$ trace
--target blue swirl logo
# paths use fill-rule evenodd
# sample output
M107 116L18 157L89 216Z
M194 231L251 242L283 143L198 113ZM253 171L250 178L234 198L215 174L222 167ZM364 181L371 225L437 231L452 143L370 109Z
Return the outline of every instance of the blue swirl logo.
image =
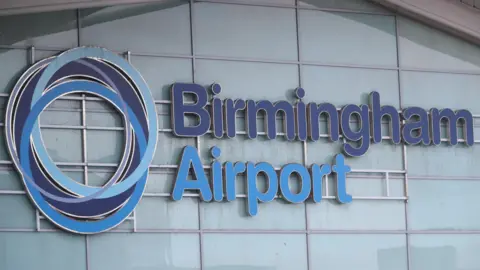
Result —
M132 213L142 196L147 182L149 166L153 158L157 141L157 116L154 102L149 89L139 72L120 56L105 49L93 47L80 47L65 52L55 57L45 59L35 64L23 74L13 89L6 108L6 138L8 149L14 163L22 177L27 192L38 209L50 220L61 228L75 233L90 234L106 231L118 225ZM109 102L122 114L125 125L126 144L122 159L117 170L104 186L100 187L87 186L77 182L65 175L52 161L43 143L38 121L40 113L55 99L71 93L88 93L102 98Z

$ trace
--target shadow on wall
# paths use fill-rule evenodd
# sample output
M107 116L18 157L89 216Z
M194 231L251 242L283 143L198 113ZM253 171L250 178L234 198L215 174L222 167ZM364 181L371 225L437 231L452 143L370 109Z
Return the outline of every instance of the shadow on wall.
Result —
M5 45L13 45L25 40L27 44L31 44L30 40L34 38L75 29L77 26L76 18L70 13L58 12L49 13L56 20L45 20L45 13L41 14L30 14L0 17L0 44ZM401 37L408 40L413 43L480 67L480 48L468 43L457 42L457 38L445 39L446 35L439 34L438 31L429 31L429 27L420 28L408 26L409 22L407 21L401 32ZM126 18L166 9L185 4L185 2L180 0L166 0L159 4L137 5L119 6L100 8L86 9L81 11L81 16L83 27ZM318 7L346 8L349 7L358 8L367 7L374 7L377 5L364 0L345 0L341 2L332 0L301 0L302 4ZM378 24L375 20L371 20L368 16L361 16L351 13L340 13L330 13L343 18L349 20L392 34L389 26ZM383 9L379 6L379 10Z
M5 16L0 17L0 44L5 45L14 45L19 42L27 40L27 44L32 45L29 41L34 38L76 29L77 25L76 16L72 16L72 13L66 12L49 12L45 13L41 13ZM111 7L83 9L80 14L82 22L82 28L96 24L127 18L174 7L185 3L184 1L176 0L165 0L159 4L137 5L124 5ZM45 20L49 15L56 19Z
M421 47L429 48L429 50L438 52L474 65L480 67L480 46L475 45L470 43L461 41L457 38L428 26L408 20L402 20L402 26L398 36L402 39L405 39ZM366 6L378 6L377 4L371 3L367 0L345 0L341 1L329 0L302 0L301 2L311 6L319 7L333 7L344 8L353 6L357 7ZM351 13L343 13L333 13L337 16L360 23L387 33L392 34L388 27L382 25L369 23L375 21L369 20L367 16L361 16ZM380 10L385 8L379 7Z

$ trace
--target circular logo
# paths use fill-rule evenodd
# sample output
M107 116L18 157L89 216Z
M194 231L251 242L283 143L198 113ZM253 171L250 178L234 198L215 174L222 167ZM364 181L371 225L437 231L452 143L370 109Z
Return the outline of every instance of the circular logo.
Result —
M60 227L68 231L85 234L99 233L115 227L130 215L140 200L146 185L149 167L155 152L157 140L157 116L154 102L149 89L139 72L120 56L105 49L93 47L80 47L36 63L23 74L13 89L7 105L5 126L7 146L13 161L22 177L28 194L37 207L47 218ZM86 186L72 179L63 173L50 158L43 142L38 121L41 112L52 102L60 97L74 93L87 93L104 99L113 105L122 115L125 125L126 144L122 159L114 175L101 187Z

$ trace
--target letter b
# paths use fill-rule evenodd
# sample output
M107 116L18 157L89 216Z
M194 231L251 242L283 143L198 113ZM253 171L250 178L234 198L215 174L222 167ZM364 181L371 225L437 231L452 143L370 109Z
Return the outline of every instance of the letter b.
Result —
M200 85L196 84L181 83L177 83L172 86L171 97L172 104L171 106L172 114L173 133L177 136L192 137L201 136L208 132L210 125L210 115L206 107L208 99L207 90ZM185 115L192 115L197 117L199 123L195 126L187 126L185 119ZM185 103L184 98L185 94L192 94L196 96L194 103Z

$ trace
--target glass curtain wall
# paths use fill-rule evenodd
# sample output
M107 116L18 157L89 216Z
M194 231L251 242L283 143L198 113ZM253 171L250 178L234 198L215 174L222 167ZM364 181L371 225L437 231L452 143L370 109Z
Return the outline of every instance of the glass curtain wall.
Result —
M0 17L0 107L4 108L13 85L23 71L34 62L73 47L87 45L102 46L124 55L141 73L149 85L156 102L160 128L156 155L153 162L145 195L130 218L112 231L98 235L78 236L58 230L36 211L25 192L21 181L10 160L4 142L0 142L0 269L13 270L36 269L61 270L159 269L170 270L314 270L318 269L413 270L480 270L480 205L477 200L480 189L480 147L448 146L431 147L394 145L387 141L372 146L365 156L346 160L353 170L347 181L347 190L355 199L349 206L335 203L333 178L324 181L324 200L320 203L288 204L281 200L261 205L257 217L247 217L244 198L228 203L200 203L197 194L192 193L181 201L173 202L170 197L180 152L186 144L198 147L205 163L211 163L209 149L215 144L222 149L221 161L268 161L277 167L292 162L311 164L331 163L333 156L340 152L341 144L322 140L315 142L289 142L282 138L249 140L241 133L234 139L215 139L209 134L199 138L177 138L171 133L169 89L173 82L195 82L206 86L216 82L222 85L221 98L284 100L294 101L293 90L301 85L306 91L305 102L330 102L337 105L365 103L368 93L374 90L381 94L383 104L403 108L409 107L467 109L480 116L480 47L393 13L365 1L294 0L236 1L166 1L159 4L108 7ZM43 139L51 157L63 171L78 181L91 185L102 185L114 172L124 147L123 122L116 110L101 100L87 95L69 95L51 104L40 118ZM237 178L238 190L244 193L244 178ZM475 118L475 131L480 133L480 119ZM238 124L244 127L244 118L238 115ZM326 134L326 123L322 122L322 132ZM298 188L296 181L292 179L292 189ZM389 136L388 129L384 128L384 136Z

